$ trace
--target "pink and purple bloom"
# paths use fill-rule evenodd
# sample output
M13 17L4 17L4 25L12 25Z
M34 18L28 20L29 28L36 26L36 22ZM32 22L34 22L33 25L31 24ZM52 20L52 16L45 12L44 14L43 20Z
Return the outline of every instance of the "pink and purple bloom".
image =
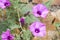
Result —
M40 37L44 37L46 34L46 28L45 24L44 24L40 22L33 22L29 27L30 30L34 36Z
M4 9L5 8L10 6L11 5L9 0L0 0L0 8Z
M19 20L19 21L21 24L23 26L25 22L25 17L21 17Z
M14 36L11 34L9 29L7 29L5 33L4 31L1 36L2 40L14 40Z
M33 15L37 17L40 17L45 18L47 15L49 11L48 10L46 6L42 4L38 4L34 6L33 7Z

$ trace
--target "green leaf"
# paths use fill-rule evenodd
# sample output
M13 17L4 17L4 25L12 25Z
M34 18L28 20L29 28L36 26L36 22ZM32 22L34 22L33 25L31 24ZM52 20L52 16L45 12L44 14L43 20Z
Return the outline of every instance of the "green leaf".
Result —
M58 31L59 35L60 33L60 23L54 23L55 26L57 31Z
M19 3L20 0L10 0L12 5L16 8L18 7Z
M15 24L13 24L9 26L11 30L15 29L16 28L20 28L22 26Z
M6 21L2 21L4 22L0 22L0 35L3 31L7 31L5 30L9 28L8 25L9 27L9 23Z
M1 36L0 35L0 40L1 40Z
M30 31L29 30L25 30L23 33L23 37L22 35L23 39L24 40L31 40L32 35Z
M57 27L60 27L60 23L55 23L53 24Z
M21 14L25 14L29 11L30 12L32 12L32 4L24 4L26 5L22 7L22 4L20 7L22 8L20 10Z
M52 2L54 1L52 0L48 0L48 2L42 4L46 5L47 9L48 8L50 7Z
M40 21L40 20L31 14L32 15L26 16L25 22L29 24L36 21Z
M21 40L20 37L21 36L16 34L15 40Z

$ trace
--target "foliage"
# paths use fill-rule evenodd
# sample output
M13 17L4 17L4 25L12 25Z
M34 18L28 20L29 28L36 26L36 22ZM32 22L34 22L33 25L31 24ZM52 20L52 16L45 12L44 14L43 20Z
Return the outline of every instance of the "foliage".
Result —
M55 23L53 24L57 27L60 27L60 23Z
M24 29L23 34L22 38L23 36L23 40L31 40L32 34L31 36L31 32L29 30L25 30Z
M50 4L55 0L49 0L45 3L42 4L46 5L47 9L48 8L52 5Z
M0 9L0 14L3 14L4 15L5 14L4 18L6 15L6 18L4 19L7 19L1 22L0 23L0 36L2 32L5 31L7 30L5 29L10 29L11 31L16 28L19 28L17 29L21 28L22 29L21 33L22 32L21 36L20 34L15 34L15 40L21 40L21 38L24 40L31 40L32 36L31 32L27 29L25 30L24 31L19 21L19 18L23 16L25 17L25 23L29 24L28 25L32 23L32 22L39 21L41 21L33 15L32 14L32 10L33 4L31 3L21 3L20 0L10 0L11 4L11 6L6 8L7 9ZM50 4L52 0L50 0L46 3L42 3L45 4L49 9ZM23 15L27 14L28 11L29 13L29 15L25 16ZM60 24L55 25L58 26L60 26ZM7 12L2 11L5 10ZM1 36L0 39L1 40ZM3 12L4 12L5 13L3 13ZM27 28L28 28L28 27L27 26Z
M2 21L4 22L0 22L0 34L4 31L6 31L7 27L8 29L9 23L6 21Z
M16 28L20 28L20 25L14 24L13 24L9 26L11 30L15 29Z
M20 37L21 36L16 34L15 37L16 35L15 40L21 40Z
M25 19L26 23L31 24L31 23L36 21L40 21L40 20L31 14L28 16L26 16L26 21Z

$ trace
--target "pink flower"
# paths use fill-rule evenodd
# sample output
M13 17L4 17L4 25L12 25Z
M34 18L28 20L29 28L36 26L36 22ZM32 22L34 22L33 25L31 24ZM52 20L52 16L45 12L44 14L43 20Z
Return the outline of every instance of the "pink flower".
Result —
M0 0L0 8L4 9L5 8L10 6L10 1L8 0Z
M14 40L14 37L11 33L10 35L10 30L8 28L7 31L2 33L1 37L2 39L3 40Z
M47 10L49 9L45 8L47 7L42 4L38 4L34 6L33 9L33 15L37 17L40 17L45 18L47 15L49 11Z
M46 28L45 24L44 24L40 22L33 22L29 27L29 28L33 35L38 37L42 37L46 35Z

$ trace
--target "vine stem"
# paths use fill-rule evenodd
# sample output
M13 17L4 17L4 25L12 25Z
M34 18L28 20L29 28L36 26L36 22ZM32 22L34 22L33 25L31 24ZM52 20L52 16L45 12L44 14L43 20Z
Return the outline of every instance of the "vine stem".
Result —
M57 29L59 36L60 34L60 33L57 27L56 26L56 31Z
M20 25L21 30L24 31L19 20L20 18L19 9L17 9L18 20Z
M19 21L20 16L18 8L17 11L18 19Z

